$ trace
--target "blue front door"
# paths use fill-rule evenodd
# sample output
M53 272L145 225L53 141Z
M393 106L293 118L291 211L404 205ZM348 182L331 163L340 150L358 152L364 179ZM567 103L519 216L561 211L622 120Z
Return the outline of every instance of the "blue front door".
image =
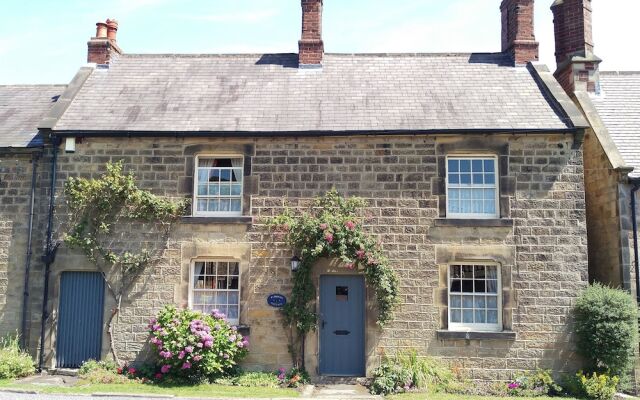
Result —
M365 376L365 358L364 354L365 342L364 328L365 314L365 291L364 278L360 276L320 276L320 374L332 376Z

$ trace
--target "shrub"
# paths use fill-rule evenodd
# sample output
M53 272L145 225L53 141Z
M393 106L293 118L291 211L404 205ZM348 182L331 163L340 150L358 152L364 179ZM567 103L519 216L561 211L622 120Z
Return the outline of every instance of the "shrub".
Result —
M93 369L80 376L79 384L124 384L131 381L127 376L119 374L115 371L113 371L102 369Z
M576 374L577 375L566 378L564 382L564 386L568 394L576 397L589 399L592 400L611 400L616 393L618 385L620 381L617 376L610 376L606 374L599 374L594 372L592 375L584 375L581 371Z
M556 384L548 370L536 369L538 370L527 372L514 381L507 384L508 395L514 396L527 397L536 397L560 394L563 388Z
M598 284L594 284L585 290L578 300L575 309L577 344L578 351L589 363L589 370L595 372L606 372L612 375L625 376L631 369L633 362L634 346L637 342L637 328L638 312L633 298L627 293L621 290L613 289Z
M239 361L247 355L248 341L224 320L225 316L216 310L209 316L196 311L188 310L177 310L172 306L167 306L160 313L157 318L151 320L149 326L151 334L150 342L157 352L158 356L157 363L158 373L163 377L167 377L178 380L198 381L204 378L211 380L222 376L231 374Z
M35 369L33 361L30 355L20 349L18 342L18 336L0 340L0 379L12 379L24 377L31 375L35 373Z
M387 361L373 371L373 379L369 389L372 394L381 395L386 395L404 392L410 390L413 386L412 375L410 371L401 365Z
M98 361L91 359L84 362L81 366L78 371L78 375L81 376L89 374L91 372L98 370L108 372L116 372L118 368L115 362L107 360L105 361Z

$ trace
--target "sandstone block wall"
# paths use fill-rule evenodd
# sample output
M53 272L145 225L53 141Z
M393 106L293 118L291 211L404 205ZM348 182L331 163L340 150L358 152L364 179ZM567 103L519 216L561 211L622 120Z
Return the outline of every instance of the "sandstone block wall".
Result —
M474 379L507 379L517 370L539 367L563 371L580 367L572 344L570 311L578 292L587 284L587 252L582 150L570 134L519 136L414 136L329 138L185 139L85 138L73 154L61 154L58 187L70 176L99 176L108 161L124 160L126 167L138 176L140 186L161 195L177 198L192 197L194 157L199 154L236 154L245 156L244 213L253 217L253 223L208 223L186 218L174 228L163 261L149 268L136 284L117 321L115 336L118 351L125 360L142 360L145 356L146 323L165 304L187 305L190 268L193 259L210 258L238 260L241 266L241 323L251 327L251 352L244 366L253 369L272 369L290 364L287 336L278 311L265 304L270 293L291 293L290 260L292 252L263 227L262 219L280 212L285 206L298 207L335 186L342 194L364 197L369 205L366 211L366 228L379 238L400 278L402 304L393 323L382 331L367 323L367 371L375 367L383 355L405 348L444 358ZM469 260L497 261L502 267L505 328L516 332L516 339L480 340L438 339L437 331L447 329L446 285L441 276L448 263ZM487 153L499 156L501 196L500 207L503 224L494 227L452 226L444 221L444 161L447 154ZM52 274L51 307L55 318L60 272L94 268L80 254L62 247ZM55 326L47 335L48 364L55 361ZM126 240L152 240L142 232L130 231ZM58 225L64 223L63 198L58 196ZM105 316L113 304L107 299ZM311 334L311 351L317 337ZM103 351L107 356L108 342Z

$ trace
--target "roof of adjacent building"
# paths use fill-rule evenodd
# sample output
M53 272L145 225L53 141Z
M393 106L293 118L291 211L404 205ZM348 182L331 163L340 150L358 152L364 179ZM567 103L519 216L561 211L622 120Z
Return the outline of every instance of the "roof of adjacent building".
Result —
M42 146L43 142L38 130L39 123L45 117L64 90L66 85L0 85L0 148L21 148Z
M597 110L626 164L636 169L630 175L640 177L640 71L638 72L600 72L601 94L592 99Z
M255 133L348 132L483 130L561 130L574 128L570 118L536 75L534 68L515 67L507 55L497 54L325 54L322 69L298 69L298 56L294 54L242 55L123 55L116 58L108 68L95 68L71 99L68 107L51 127L59 131L87 131Z

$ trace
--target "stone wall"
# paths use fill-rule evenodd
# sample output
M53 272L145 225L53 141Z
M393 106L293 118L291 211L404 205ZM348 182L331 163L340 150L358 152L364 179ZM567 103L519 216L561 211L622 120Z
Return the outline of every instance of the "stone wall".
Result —
M589 244L589 276L591 281L597 281L617 287L630 288L628 248L627 240L621 237L621 219L624 214L621 209L628 209L628 198L625 205L625 194L620 192L619 183L621 179L620 172L613 169L605 151L593 131L589 129L585 139L584 153L585 175L585 185L588 189L586 193L587 217Z
M0 337L17 334L21 327L26 259L27 255L29 209L33 168L32 154L26 153L4 153L0 151ZM30 279L31 294L28 312L29 320L27 326L28 330L39 321L39 313L33 314L41 300L42 272L41 258L45 234L46 212L47 201L46 188L48 180L48 157L38 157L35 201L34 208L33 240ZM31 342L29 348L34 355L35 343ZM26 336L32 336L27 331Z
M200 258L223 258L241 262L241 322L251 328L251 352L244 366L251 369L272 369L290 364L287 335L277 310L266 305L267 294L291 292L290 250L276 240L262 225L263 218L279 213L286 205L296 207L334 187L342 193L367 199L366 224L368 231L378 236L400 279L402 304L393 323L382 331L367 323L367 369L370 373L382 356L403 348L415 348L421 353L442 357L475 379L508 379L515 370L539 367L563 371L580 367L571 342L570 309L577 294L587 283L587 255L582 150L570 134L520 136L415 136L330 138L190 139L174 138L152 139L112 139L86 138L78 144L76 154L61 154L58 187L69 176L98 176L107 161L124 160L126 166L140 178L140 186L161 195L177 198L192 196L194 155L203 154L233 154L245 156L244 213L253 217L253 223L224 223L185 218L173 231L163 261L149 268L135 287L118 320L115 336L118 351L125 360L142 360L145 356L146 323L167 302L187 306L189 273L192 260ZM516 332L516 339L498 336L491 340L461 340L438 336L436 331L446 330L446 285L441 276L448 263L462 260L498 262L502 267L505 328ZM487 153L499 156L502 220L490 227L471 223L452 224L443 218L444 156L451 154ZM56 310L59 274L66 269L93 268L77 251L61 248L52 274L52 311ZM143 232L129 231L126 240L143 240ZM55 328L48 333L48 348L55 349ZM312 359L317 337L311 333L308 343ZM48 353L49 366L55 361L54 351ZM61 206L57 224L65 221ZM105 316L113 304L107 300ZM108 352L107 334L103 354Z

